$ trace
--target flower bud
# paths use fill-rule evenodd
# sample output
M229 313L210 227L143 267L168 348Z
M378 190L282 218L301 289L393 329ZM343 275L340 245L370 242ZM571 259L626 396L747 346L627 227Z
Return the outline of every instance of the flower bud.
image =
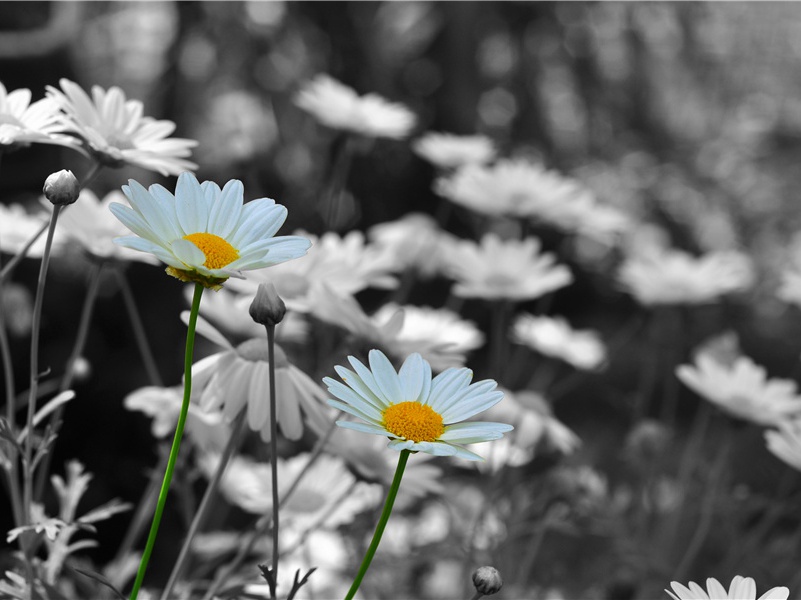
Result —
M496 593L502 588L503 582L500 574L498 570L491 566L482 566L473 573L472 579L477 592L483 595L491 595Z
M63 170L49 175L44 184L43 191L48 201L55 205L68 205L73 203L78 199L80 192L80 185L77 179L70 170Z
M272 283L266 284L261 283L259 286L255 297L249 308L249 312L253 320L258 323L264 325L274 325L281 322L286 312L286 307Z

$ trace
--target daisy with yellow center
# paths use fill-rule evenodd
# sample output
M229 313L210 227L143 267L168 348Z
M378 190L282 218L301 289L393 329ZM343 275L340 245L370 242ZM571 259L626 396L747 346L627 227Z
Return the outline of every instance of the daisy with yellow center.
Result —
M338 399L328 401L331 405L358 418L362 421L337 421L338 426L392 438L388 447L399 451L406 450L442 456L456 456L470 460L484 460L480 456L465 449L461 445L498 439L514 428L508 424L475 421L461 422L497 404L504 394L496 389L496 381L488 380L472 383L472 371L466 368L449 368L432 379L431 365L417 353L410 355L397 373L384 353L372 349L369 354L369 368L353 357L348 357L354 372L339 365L335 369L345 384L330 378L324 379L330 393Z
M189 172L179 175L174 195L158 184L146 189L134 179L122 188L131 206L114 203L110 205L111 212L136 235L114 239L118 245L152 254L168 265L167 272L178 279L217 289L230 277L242 277L242 271L263 268L303 256L312 243L307 239L299 236L274 236L286 219L287 209L267 197L244 203L242 182L232 179L222 188L210 181L201 183Z

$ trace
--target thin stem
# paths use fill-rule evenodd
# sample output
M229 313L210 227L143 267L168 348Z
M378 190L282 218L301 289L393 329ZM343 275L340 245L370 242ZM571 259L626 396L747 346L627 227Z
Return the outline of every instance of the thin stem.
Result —
M275 332L275 323L266 324L268 344L270 415L271 421L270 425L271 435L270 444L271 452L270 456L272 488L272 507L273 517L272 536L273 544L272 571L269 584L271 599L275 599L278 576L277 570L278 566L279 503L277 469L277 414L275 380L275 356L274 352Z
M410 454L410 450L401 450L399 460L394 477L388 493L386 501L374 533L373 538L351 587L346 595L345 600L352 600L356 593L368 569L377 549L389 518L399 489L404 470Z
M474 595L472 596L470 600L478 600L484 596L485 595L480 592L476 591Z
M203 497L190 526L177 560L174 566L169 579L161 595L161 600L168 600L172 591L180 576L192 542L197 532L204 523L209 507L232 455L242 440L241 433L247 411L242 410L236 420L227 443L211 480L204 493Z
M184 428L188 412L191 393L192 371L193 354L196 325L203 288L202 284L195 284L195 287L188 325L186 342L184 372L184 396L166 469L147 542L140 563L136 578L128 600L135 600L141 587L149 560L153 550L179 451Z
M5 324L4 311L0 306L0 356L2 360L5 388L7 425L14 434L16 429L16 419L15 384L12 357ZM22 501L19 488L19 475L18 458L16 450L13 446L9 444L9 468L6 472L8 483L9 496L11 500L14 523L17 527L23 525ZM2 304L3 290L3 282L0 278L0 304Z
M116 268L114 272L117 278L126 308L134 333L136 342L146 371L151 384L156 386L163 387L163 382L158 370L156 363L148 342L143 323L135 303L134 296L126 277L120 268Z

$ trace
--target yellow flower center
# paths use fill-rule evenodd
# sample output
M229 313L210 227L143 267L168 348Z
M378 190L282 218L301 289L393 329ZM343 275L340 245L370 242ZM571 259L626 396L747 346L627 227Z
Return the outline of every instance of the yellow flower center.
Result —
M436 440L444 433L444 428L442 416L436 412L429 406L413 401L407 401L392 405L385 409L383 413L383 424L386 430L402 438L416 442L431 442Z
M237 250L223 238L214 234L202 232L187 235L182 238L188 240L198 247L204 254L206 258L203 266L210 269L219 269L229 264L240 257Z

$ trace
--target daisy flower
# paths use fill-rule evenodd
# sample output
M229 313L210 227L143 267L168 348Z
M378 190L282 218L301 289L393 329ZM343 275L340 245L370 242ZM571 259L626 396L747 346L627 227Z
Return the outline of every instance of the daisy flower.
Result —
M697 257L675 249L653 249L638 256L628 258L619 271L618 278L623 288L635 297L637 301L644 305L675 304L700 304L714 302L724 295L750 288L755 280L751 261L746 255L733 251L716 251Z
M223 415L228 422L232 422L242 410L247 410L247 422L250 429L259 433L264 441L270 441L269 379L268 344L266 337L253 338L234 346L218 331L201 317L198 317L196 332L222 347L223 351L202 359L193 366L193 384L192 395L206 411L222 410ZM276 418L278 426L285 437L291 440L299 440L303 432L302 413L313 414L320 419L326 419L327 411L323 401L326 397L324 391L300 369L291 363L282 348L275 344L275 382L278 401ZM188 312L181 315L186 320Z
M338 420L337 425L358 431L389 437L388 447L398 451L407 450L441 456L456 456L469 460L484 460L480 456L465 449L461 445L498 439L513 429L511 425L478 421L461 422L500 402L504 393L495 390L497 383L491 379L472 383L472 370L465 368L450 368L432 379L431 366L417 353L410 355L397 373L384 353L372 349L369 353L369 368L352 356L348 359L355 372L341 366L334 367L344 384L328 377L324 379L329 391L336 399L328 399L330 405L359 418L361 422Z
M64 129L82 138L92 153L102 164L117 167L128 164L159 172L163 175L177 175L183 171L196 169L198 165L186 159L197 144L195 140L168 137L175 129L175 124L168 120L157 120L143 115L143 103L137 100L128 100L120 88L112 87L107 90L93 85L91 98L78 84L66 79L60 79L60 89L47 85L47 97L65 112Z
M795 417L796 418L781 421L776 424L778 429L765 431L764 435L768 450L778 458L795 469L801 471L801 418Z
M59 222L66 239L74 241L89 254L100 259L131 260L157 264L157 260L154 256L126 248L113 243L114 238L126 235L129 230L108 210L113 201L127 206L127 200L121 192L114 191L105 196L102 202L92 191L84 189L70 210L60 213Z
M495 159L496 149L493 142L488 137L481 135L457 135L449 133L430 132L417 139L412 145L413 151L425 160L442 169L450 169L469 164L483 164Z
M457 282L453 290L454 295L465 298L482 298L492 300L502 299L523 301L537 298L570 284L574 278L568 268L557 264L555 254L540 252L541 244L537 238L531 237L524 240L503 240L495 234L486 234L477 245L474 241L464 240L455 243L446 251L444 270Z
M664 590L675 600L757 600L756 593L756 586L754 578L738 576L734 577L727 592L724 586L714 578L707 578L707 590L694 582L689 582L689 588L677 582L671 582L672 591ZM787 600L789 593L789 589L785 587L775 587L760 596L758 600Z
M351 88L325 74L319 74L301 87L294 100L296 105L312 115L322 124L331 128L351 132L368 137L401 139L407 136L416 123L416 116L404 105L390 102L375 94L360 96Z
M64 145L76 148L77 144L73 137L62 135L65 130L58 104L47 98L31 103L31 91L27 89L17 89L9 93L4 85L0 81L0 148L16 145L34 143L44 143Z
M122 189L132 207L112 202L110 211L136 235L114 239L118 245L153 254L168 266L167 273L181 280L199 283L207 287L218 288L231 276L242 277L241 271L263 268L303 256L310 246L310 240L297 236L274 236L288 215L285 207L268 198L262 198L243 204L243 184L237 180L230 180L221 191L215 183L208 181L201 183L189 172L179 175L175 196L157 183L146 189L133 179Z
M676 370L676 374L681 381L697 393L733 416L761 425L776 425L786 419L801 414L801 397L797 393L795 381L784 379L768 379L765 368L757 365L748 357L739 356L730 363L722 362L709 352L701 351L696 356L694 365L680 365Z
M413 268L423 277L434 277L441 269L443 255L446 247L458 238L441 229L433 217L422 213L409 213L396 221L380 223L369 229L368 236L377 247L394 258L395 263L399 269Z
M518 316L512 326L511 339L515 342L526 346L545 355L561 359L579 369L592 370L601 367L606 359L606 350L597 333L593 331L579 330L572 329L565 319L558 317L554 318L545 316L539 317L526 313Z

